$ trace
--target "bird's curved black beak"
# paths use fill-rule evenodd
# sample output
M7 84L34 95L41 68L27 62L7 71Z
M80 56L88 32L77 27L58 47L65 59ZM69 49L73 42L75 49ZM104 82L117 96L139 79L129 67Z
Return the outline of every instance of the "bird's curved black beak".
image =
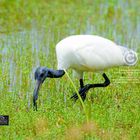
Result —
M36 83L33 95L33 106L34 110L38 111L37 110L37 102L36 102L38 98L38 96L39 90L42 84L42 81L40 80L36 80Z

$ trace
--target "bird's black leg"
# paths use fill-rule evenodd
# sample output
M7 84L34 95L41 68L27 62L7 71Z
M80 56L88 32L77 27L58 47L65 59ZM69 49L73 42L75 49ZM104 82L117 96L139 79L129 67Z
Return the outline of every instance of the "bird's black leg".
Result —
M105 73L104 72L102 76L104 77L105 81L104 83L96 84L89 84L89 88L102 87L106 87L110 84L110 80L109 79Z
M80 86L79 93L82 99L84 101L86 97L86 93L85 92L81 92L81 91L84 87L84 84L83 79L80 79L79 82L80 82ZM76 101L78 98L78 97L77 93L73 93L75 94L70 98L73 99ZM80 94L80 93L81 93L82 94Z
M94 84L88 84L84 86L83 81L84 80L80 79L80 86L79 93L83 101L85 100L86 96L86 94L90 88L102 87L106 87L110 84L110 80L108 78L104 72L102 76L104 77L105 81L104 83ZM78 95L76 93L70 98L73 99L76 101L78 99Z
M80 84L80 88L83 88L84 86L83 79L81 79L79 80Z

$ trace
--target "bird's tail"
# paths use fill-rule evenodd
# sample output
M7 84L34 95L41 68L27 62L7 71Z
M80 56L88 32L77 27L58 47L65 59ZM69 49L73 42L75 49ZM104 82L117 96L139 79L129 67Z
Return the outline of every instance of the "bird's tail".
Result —
M138 56L136 52L133 50L126 47L120 46L119 46L121 50L122 51L124 64L128 66L132 66L136 64L138 60Z

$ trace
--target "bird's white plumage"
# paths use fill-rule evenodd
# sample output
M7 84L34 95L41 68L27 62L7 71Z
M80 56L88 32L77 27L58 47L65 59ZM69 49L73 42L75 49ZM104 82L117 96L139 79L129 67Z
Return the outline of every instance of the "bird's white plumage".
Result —
M83 72L86 71L100 71L110 67L124 65L126 65L123 58L124 56L123 57L124 52L128 50L127 48L123 47L120 46L115 43L114 42L99 36L91 35L74 35L61 40L56 46L56 51L58 63L58 69L66 69L71 68L75 70L79 75L79 78L82 77Z

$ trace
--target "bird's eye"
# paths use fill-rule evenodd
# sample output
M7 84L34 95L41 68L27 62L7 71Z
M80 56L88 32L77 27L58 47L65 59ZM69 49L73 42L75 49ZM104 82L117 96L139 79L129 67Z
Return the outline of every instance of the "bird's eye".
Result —
M41 73L40 75L41 79L44 75L44 73Z

